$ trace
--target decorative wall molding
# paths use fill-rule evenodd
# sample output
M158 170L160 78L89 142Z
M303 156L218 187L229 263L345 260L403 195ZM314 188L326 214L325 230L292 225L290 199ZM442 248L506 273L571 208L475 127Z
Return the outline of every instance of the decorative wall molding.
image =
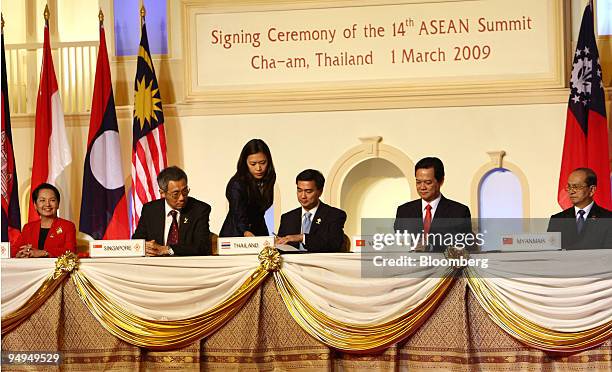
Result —
M471 208L473 218L480 218L479 201L479 195L480 187L485 176L486 175L493 170L500 168L506 169L512 172L518 179L521 185L522 197L523 218L527 220L530 216L530 193L528 180L525 174L518 165L505 160L506 152L507 151L501 150L487 152L490 158L490 161L479 168L473 175L470 189L471 191L471 201L470 210Z
M394 165L401 171L412 186L410 188L411 198L416 195L416 191L413 180L415 175L413 173L414 163L407 155L397 148L382 143L383 138L380 136L358 138L362 143L350 149L340 156L334 164L326 177L326 186L323 193L324 199L328 204L341 207L342 192L342 188L344 181L352 169L364 161L371 159L383 159L388 161Z

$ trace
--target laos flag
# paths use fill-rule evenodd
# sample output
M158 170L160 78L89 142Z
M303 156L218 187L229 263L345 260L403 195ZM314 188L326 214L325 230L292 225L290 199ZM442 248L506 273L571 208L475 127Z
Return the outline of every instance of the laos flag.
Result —
M84 168L82 196L79 231L88 235L94 239L129 239L129 226L120 148L119 134L106 45L104 28L101 20L100 25L100 43L97 62L89 131Z

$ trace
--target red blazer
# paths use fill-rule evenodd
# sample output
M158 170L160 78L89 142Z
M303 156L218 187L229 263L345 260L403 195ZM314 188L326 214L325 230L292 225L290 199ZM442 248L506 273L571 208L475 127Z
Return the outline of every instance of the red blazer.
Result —
M49 231L45 242L44 249L49 253L49 257L59 257L67 251L76 252L76 229L74 224L70 221L60 218L56 218L53 222ZM19 237L15 242L15 244L11 244L11 257L14 257L23 245L31 244L34 249L39 248L38 243L41 224L41 220L37 220L28 223L24 226Z

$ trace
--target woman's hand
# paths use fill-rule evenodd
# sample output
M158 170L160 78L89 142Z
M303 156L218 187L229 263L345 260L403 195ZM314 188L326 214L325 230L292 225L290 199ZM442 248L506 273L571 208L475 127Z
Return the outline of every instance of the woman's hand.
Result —
M32 257L32 246L31 244L27 244L20 247L20 250L17 252L15 257L18 258L28 258Z
M32 255L29 257L36 258L42 258L49 257L48 251L36 249L31 251Z
M243 237L254 237L255 235L249 231L245 231L243 235L245 236Z

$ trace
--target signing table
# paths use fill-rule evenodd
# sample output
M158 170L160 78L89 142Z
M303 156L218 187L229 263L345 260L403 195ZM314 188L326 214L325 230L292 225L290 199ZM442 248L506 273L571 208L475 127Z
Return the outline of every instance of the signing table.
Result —
M356 254L279 255L275 249L265 249L257 256L77 259L69 255L58 259L2 260L2 351L60 351L62 366L2 365L3 370L231 370L421 370L490 371L531 370L612 371L612 252L604 250L557 252L507 253L472 255L488 259L487 267L404 267L401 274L383 278L365 278L362 270L372 257Z

